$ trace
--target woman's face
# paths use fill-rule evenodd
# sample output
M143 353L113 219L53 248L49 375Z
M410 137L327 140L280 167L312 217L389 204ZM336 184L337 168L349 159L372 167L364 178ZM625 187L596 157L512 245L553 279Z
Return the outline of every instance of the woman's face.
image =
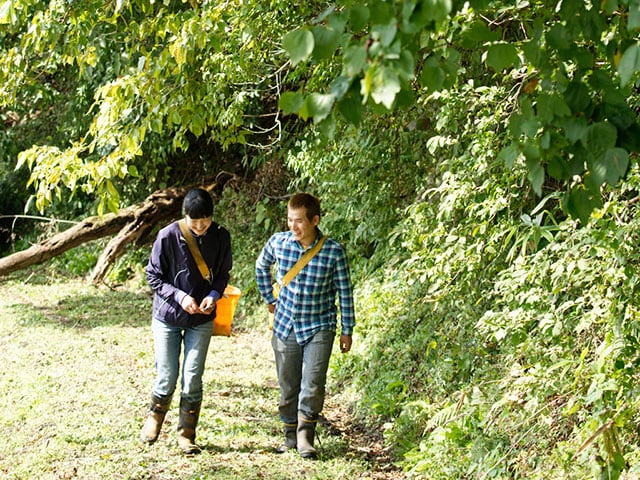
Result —
M210 218L193 219L187 215L185 217L187 225L189 228L195 235L200 236L204 235L212 223L212 219Z

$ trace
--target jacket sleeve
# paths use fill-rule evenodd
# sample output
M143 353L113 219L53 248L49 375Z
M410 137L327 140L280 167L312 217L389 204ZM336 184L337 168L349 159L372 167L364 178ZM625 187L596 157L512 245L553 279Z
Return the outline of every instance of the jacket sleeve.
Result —
M224 246L221 252L220 259L220 263L217 268L213 270L217 272L212 283L212 292L216 292L219 296L216 298L214 294L216 300L222 296L230 278L230 271L232 268L232 253L230 237L229 233L225 229L222 240Z
M186 293L174 286L169 279L170 269L168 264L169 260L168 256L171 252L170 237L160 233L154 242L149 260L146 269L146 276L149 284L153 291L163 299L174 299L179 305L186 294Z

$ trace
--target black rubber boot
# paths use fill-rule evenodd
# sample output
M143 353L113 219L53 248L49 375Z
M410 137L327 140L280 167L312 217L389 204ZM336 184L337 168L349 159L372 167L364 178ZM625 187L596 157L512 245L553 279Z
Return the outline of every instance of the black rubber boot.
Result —
M297 423L289 424L284 423L284 433L285 439L284 443L277 447L276 450L277 453L284 453L292 449L296 449L297 445Z
M149 411L142 429L141 436L141 440L146 443L151 444L157 440L165 417L171 403L171 396L164 398L157 397L152 394L149 407Z
M195 454L200 453L201 449L195 443L196 430L201 406L201 401L195 402L189 402L182 398L181 397L180 406L180 410L178 426L178 444L181 450L186 454Z
M317 420L310 420L305 418L301 415L298 415L297 438L297 449L300 456L306 459L317 459L317 452L313 445Z

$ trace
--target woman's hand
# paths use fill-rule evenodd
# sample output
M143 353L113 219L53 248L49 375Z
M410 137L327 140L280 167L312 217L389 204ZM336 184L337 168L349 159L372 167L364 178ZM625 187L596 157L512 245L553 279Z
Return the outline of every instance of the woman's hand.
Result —
M187 294L181 301L181 306L188 314L192 315L198 313L200 313L200 309L197 303L194 298Z
M215 303L216 303L214 298L210 296L206 296L202 301L199 307L200 313L207 314L211 313L215 307Z

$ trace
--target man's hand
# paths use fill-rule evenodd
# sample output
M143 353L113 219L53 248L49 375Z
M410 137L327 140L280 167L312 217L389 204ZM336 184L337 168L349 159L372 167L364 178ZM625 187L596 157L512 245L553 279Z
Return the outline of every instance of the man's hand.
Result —
M340 349L342 353L346 353L350 351L352 344L352 336L350 335L341 335L340 340Z

